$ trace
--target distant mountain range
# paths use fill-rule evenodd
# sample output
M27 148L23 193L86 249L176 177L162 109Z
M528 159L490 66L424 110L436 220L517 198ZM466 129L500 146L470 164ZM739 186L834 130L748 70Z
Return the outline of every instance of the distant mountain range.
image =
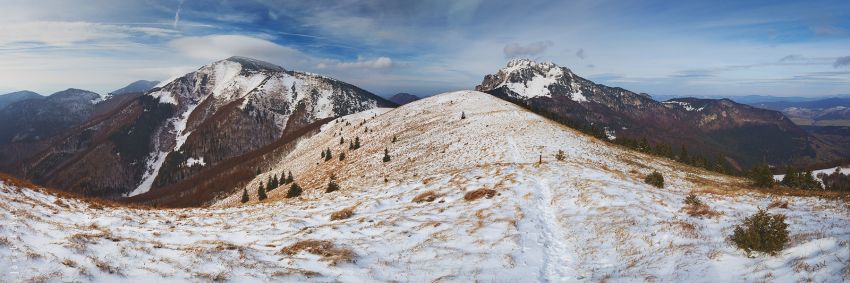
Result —
M757 107L781 111L799 125L812 126L850 126L850 98L829 98L809 101L783 101L771 102L753 103L752 105Z
M414 95L407 93L397 93L389 98L389 100L399 105L402 105L407 104L414 101L420 100L421 98L415 95Z
M16 92L0 95L0 110L11 104L20 101L30 99L40 99L44 97L35 92L29 91L20 91Z
M754 95L734 96L690 96L695 98L712 99L729 99L739 103L752 105L761 103L776 102L804 102L820 100L832 98L850 98L850 94L843 95L838 95L818 97L808 97L790 96L792 97L780 96ZM652 98L659 101L663 101L676 98L681 98L684 96L676 95L652 95Z
M755 164L766 161L772 164L781 164L790 161L836 159L846 153L844 146L829 144L813 137L779 112L757 108L727 99L678 98L660 102L645 94L639 94L620 88L601 85L580 77L567 68L550 63L540 63L529 60L520 59L510 61L506 67L491 75L487 75L476 89L526 106L538 113L545 113L557 120L581 127L593 127L603 129L610 139L624 138L637 139L645 138L651 143L667 144L676 150L685 145L688 151L698 153L704 156L726 159L739 169L746 169Z

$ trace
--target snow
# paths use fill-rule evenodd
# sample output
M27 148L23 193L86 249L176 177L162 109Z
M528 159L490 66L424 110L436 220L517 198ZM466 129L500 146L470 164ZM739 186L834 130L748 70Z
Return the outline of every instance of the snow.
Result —
M705 107L695 108L689 103L681 101L665 101L664 104L677 105L681 107L687 111L700 111L704 110Z
M821 179L817 176L820 174L831 174L835 172L837 168L841 174L845 174L850 175L850 166L838 166L836 167L816 170L812 171L812 175L820 181ZM782 175L775 175L773 176L776 181L780 181L784 178L785 174L780 174Z
M149 95L155 98L158 98L158 102L166 104L178 105L178 102L175 96L169 91L160 90L158 91L152 92L147 95Z
M81 201L62 199L37 191L0 183L0 258L19 266L20 274L9 274L10 264L0 264L0 282L36 281L44 276L54 281L213 281L213 277L230 281L322 281L363 282L396 281L572 282L576 281L745 282L844 282L850 256L850 214L844 200L773 195L744 189L745 180L719 175L607 144L483 93L467 91L437 95L393 109L375 109L339 118L322 127L321 132L300 142L288 156L248 185L251 203L239 204L240 191L209 208L155 210L112 207L95 208ZM769 212L786 214L792 241L778 256L760 255L751 258L727 242L730 232L746 217L776 200L788 201L788 209L772 208ZM305 251L289 256L280 249L306 239L327 240L356 254L353 261L333 264ZM305 192L300 198L285 199L286 188L270 191L268 201L256 202L256 186L269 176L290 170ZM692 217L681 210L684 197L692 191L720 215L713 218ZM643 176L657 170L665 176L666 188L658 189L643 183ZM499 192L492 199L464 200L465 193L485 187ZM319 161L319 151L329 147L336 156L345 149L346 160ZM330 174L336 174L342 189L333 193L323 193ZM330 221L330 213L352 207L355 214L349 219ZM412 198L429 191L439 196L432 202L413 203ZM363 147L350 152L346 144L357 135ZM381 162L384 149L389 149L392 161ZM553 155L562 149L567 159L558 162ZM339 145L340 134L347 140Z
M559 67L551 63L538 63L524 59L513 59L508 63L507 67L498 72L506 79L500 86L504 85L513 92L523 97L530 98L542 96L545 97L551 97L548 87L558 81L564 74L563 70ZM509 75L515 72L530 69L540 69L540 73L536 73L528 82L508 82Z
M186 164L187 167L191 167L196 165L205 166L206 166L206 164L203 157L197 158L191 157L187 159Z

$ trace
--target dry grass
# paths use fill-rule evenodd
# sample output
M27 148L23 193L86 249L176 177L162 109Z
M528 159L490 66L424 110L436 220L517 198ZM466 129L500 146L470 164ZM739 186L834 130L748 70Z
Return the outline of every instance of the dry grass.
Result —
M354 211L357 207L348 207L350 208L346 208L339 211L334 212L330 215L330 219L331 221L347 219L354 215Z
M119 268L97 258L90 256L89 259L94 263L97 268L103 272L105 272L111 274L115 274L122 275L122 274Z
M717 217L721 215L721 213L712 209L708 205L702 204L692 204L684 206L683 209L687 214L691 216L698 217L712 218Z
M326 240L304 240L283 248L280 252L289 256L293 256L302 251L321 256L325 261L329 261L334 266L340 263L344 263L353 262L356 255L352 250L345 248L339 248L334 245L333 242Z
M490 189L483 188L475 190L469 192L464 195L464 199L467 201L473 201L484 197L489 198L487 199L492 198L496 195L497 191Z
M767 207L767 209L778 208L787 209L789 204L787 201L779 200L774 200L774 201L770 203Z
M417 203L427 202L431 202L435 200L439 196L436 192L432 191L427 191L421 194L420 194L413 198L412 202Z
M201 281L212 282L221 282L228 281L230 274L228 271L224 270L223 271L213 272L197 272L194 274L196 278L204 279Z

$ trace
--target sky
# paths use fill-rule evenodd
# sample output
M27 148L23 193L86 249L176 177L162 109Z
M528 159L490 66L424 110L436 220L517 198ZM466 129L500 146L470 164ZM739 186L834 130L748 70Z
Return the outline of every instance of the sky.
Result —
M850 1L830 1L535 1L482 1L468 0L392 1L157 0L0 0L0 94L25 89L47 94L73 87L106 93L138 80L165 80L231 56L244 56L264 60L291 70L307 71L331 76L384 96L405 92L425 96L447 91L475 88L486 74L495 73L512 58L525 58L556 63L598 83L656 95L701 96L771 95L776 96L826 96L850 93Z

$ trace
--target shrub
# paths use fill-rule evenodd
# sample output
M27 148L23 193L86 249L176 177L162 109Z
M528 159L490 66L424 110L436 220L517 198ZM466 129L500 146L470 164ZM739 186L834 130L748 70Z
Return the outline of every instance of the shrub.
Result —
M339 156L339 160L342 161L344 160L346 156L345 153L346 152L341 152Z
M654 171L650 174L644 179L645 183L649 184L658 188L663 188L664 186L664 179L661 173L657 172L658 171Z
M316 255L321 256L323 260L328 261L334 266L340 263L353 262L356 256L354 252L349 249L336 247L333 243L327 240L303 240L281 249L281 253L291 256L295 255L302 251Z
M330 149L328 148L326 151L325 155L324 153L325 161L327 161L331 160L332 156L332 153Z
M345 144L343 143L345 142L344 137L340 137L340 141L339 144L341 145Z
M555 155L556 159L556 160L561 161L565 160L565 154L563 150L559 150L557 154Z
M412 202L417 203L427 202L431 202L435 200L438 196L434 191L427 191L421 194L420 194L413 198Z
M684 203L687 205L700 205L704 204L702 202L695 194L691 193L684 199Z
M760 164L762 165L757 165L752 168L749 174L749 177L751 181L753 186L758 187L765 188L769 188L773 186L774 180L771 172L769 166L765 164Z
M296 183L292 183L288 192L287 193L286 197L289 198L297 197L301 195L303 191L301 187Z
M241 199L241 203L245 203L249 201L249 197L247 191L247 189L243 189L243 193Z
M347 219L354 215L354 207L350 207L339 211L333 212L330 217L331 221Z
M392 141L392 143L395 143L397 141L397 137L398 136L394 135Z
M786 216L779 214L770 214L760 208L757 213L745 219L743 223L735 227L731 240L737 247L744 250L749 255L752 251L765 252L774 255L784 247L788 243L789 239L787 227L789 226L784 222Z
M385 154L383 158L383 162L389 162L391 159L389 154L388 153L388 149L385 148Z
M462 112L461 119L466 119L465 112Z

